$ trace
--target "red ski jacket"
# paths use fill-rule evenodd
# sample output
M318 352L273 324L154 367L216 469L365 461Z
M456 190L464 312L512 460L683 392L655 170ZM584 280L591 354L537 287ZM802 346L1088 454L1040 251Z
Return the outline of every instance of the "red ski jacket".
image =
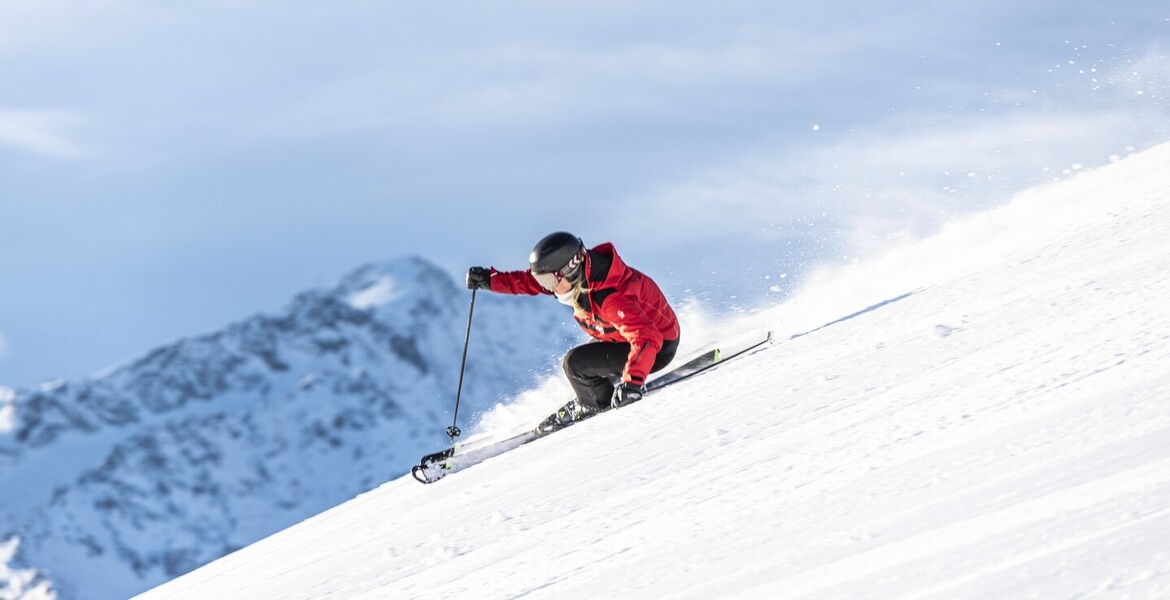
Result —
M584 268L588 291L580 295L574 309L574 317L587 334L599 340L609 342L628 342L631 348L622 377L623 381L643 386L664 341L679 339L680 329L676 315L658 286L651 278L625 264L611 243L604 243L588 251ZM540 286L529 270L501 272L492 267L490 290L501 293L533 295L552 293Z

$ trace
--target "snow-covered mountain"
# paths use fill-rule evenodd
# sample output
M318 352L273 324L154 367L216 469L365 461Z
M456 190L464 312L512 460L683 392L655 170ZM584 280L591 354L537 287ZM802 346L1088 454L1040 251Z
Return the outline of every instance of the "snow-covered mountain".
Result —
M877 259L825 272L778 310L730 330L773 328L781 342L643 402L594 419L426 486L404 477L146 593L140 600L383 598L1168 598L1170 586L1170 144L1015 198L1011 204L950 225L937 236Z
M420 454L442 444L454 402L470 293L443 271L421 259L409 258L361 267L330 288L301 293L281 312L254 316L207 335L183 339L94 377L0 392L0 598L48 596L49 583L59 599L121 599L147 589L327 509L406 471ZM576 338L568 313L554 302L478 294L461 411L461 424L509 392L527 387L558 365L559 353Z

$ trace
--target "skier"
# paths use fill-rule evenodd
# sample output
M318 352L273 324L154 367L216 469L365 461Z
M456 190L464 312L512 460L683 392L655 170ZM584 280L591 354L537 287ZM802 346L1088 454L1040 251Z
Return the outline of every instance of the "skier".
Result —
M665 367L673 359L679 343L680 327L674 311L653 279L624 264L611 242L588 249L578 237L565 232L555 232L538 241L529 257L529 270L502 272L492 267L471 267L467 275L468 289L485 289L504 294L553 295L561 302L573 308L575 321L596 341L572 349L564 357L563 368L577 396L537 426L537 433L548 433L612 408L619 408L640 400L644 396L646 376Z

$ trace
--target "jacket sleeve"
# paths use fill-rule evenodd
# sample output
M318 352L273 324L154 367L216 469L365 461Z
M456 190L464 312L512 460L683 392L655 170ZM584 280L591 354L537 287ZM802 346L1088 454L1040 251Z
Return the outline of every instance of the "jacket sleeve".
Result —
M517 295L527 295L552 294L540 286L529 270L519 271L501 272L492 267L490 271L490 289L494 292Z
M606 299L602 310L602 316L616 327L618 331L631 347L622 376L622 381L640 386L644 385L664 341L662 335L634 298L624 294L616 294Z

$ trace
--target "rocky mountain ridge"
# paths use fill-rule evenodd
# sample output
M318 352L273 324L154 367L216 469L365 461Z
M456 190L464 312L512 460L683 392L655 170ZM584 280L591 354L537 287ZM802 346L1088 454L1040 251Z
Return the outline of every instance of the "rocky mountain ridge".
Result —
M7 427L0 429L0 541L20 539L13 565L39 574L23 588L49 580L58 598L123 598L163 582L348 499L404 472L417 456L440 445L454 399L470 294L444 271L417 257L360 267L332 287L304 292L278 313L256 315L209 334L182 339L89 379L55 382L6 392ZM557 304L481 293L478 298L460 415L467 417L530 385L556 367L557 357L576 337L568 315Z

